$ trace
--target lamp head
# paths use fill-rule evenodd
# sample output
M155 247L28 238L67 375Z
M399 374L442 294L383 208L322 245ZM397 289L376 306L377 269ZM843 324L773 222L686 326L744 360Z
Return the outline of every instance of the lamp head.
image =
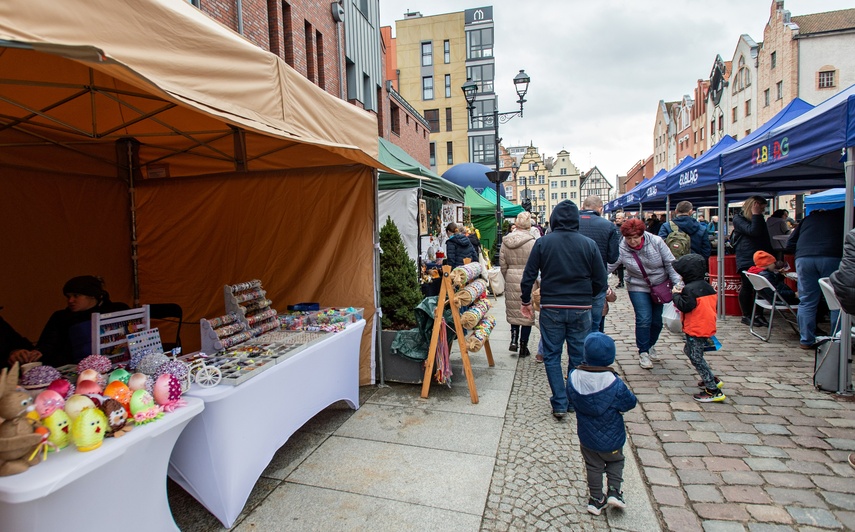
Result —
M521 69L517 75L515 76L513 81L519 98L518 103L522 104L525 102L524 97L527 93L528 87L530 81L530 77Z
M463 91L465 99L467 103L467 107L471 113L474 108L474 103L478 89L478 85L468 77L467 80L461 87L462 92Z
M491 183L498 184L503 183L507 180L511 173L510 171L489 171L485 173Z

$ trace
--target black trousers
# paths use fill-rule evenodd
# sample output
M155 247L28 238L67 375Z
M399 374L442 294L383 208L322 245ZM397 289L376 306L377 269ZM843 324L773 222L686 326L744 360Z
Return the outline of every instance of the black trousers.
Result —
M750 281L745 274L746 269L740 270L741 286L738 296L739 305L743 316L750 319L752 314L752 308L754 304L755 291ZM763 316L763 308L757 307L756 316Z

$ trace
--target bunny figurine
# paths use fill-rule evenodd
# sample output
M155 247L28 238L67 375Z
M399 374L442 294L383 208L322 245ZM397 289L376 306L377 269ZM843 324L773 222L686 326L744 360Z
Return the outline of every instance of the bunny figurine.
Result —
M36 433L31 421L26 417L29 410L34 409L33 400L29 394L17 389L19 373L19 366L16 362L9 371L6 367L0 371L0 463L0 476L7 476L21 473L41 461L41 453L35 452L42 440L42 435Z

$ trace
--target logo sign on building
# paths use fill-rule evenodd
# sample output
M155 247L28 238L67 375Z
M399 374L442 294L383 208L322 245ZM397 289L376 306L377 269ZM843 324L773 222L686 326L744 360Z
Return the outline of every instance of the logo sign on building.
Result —
M465 24L480 23L493 20L493 10L492 6L478 8L465 10Z

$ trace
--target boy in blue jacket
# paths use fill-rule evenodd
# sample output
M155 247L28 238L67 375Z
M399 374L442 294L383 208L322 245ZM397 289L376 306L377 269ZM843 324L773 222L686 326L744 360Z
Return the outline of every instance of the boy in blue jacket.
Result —
M577 429L582 455L585 462L590 496L586 510L593 515L600 515L606 505L622 509L626 507L621 489L624 460L622 448L626 441L626 433L622 414L636 406L638 400L625 384L609 366L615 362L615 342L607 335L597 332L587 336L584 343L584 363L576 367L569 375L567 388L569 398L576 411ZM603 494L603 473L606 474L608 486L607 495Z

